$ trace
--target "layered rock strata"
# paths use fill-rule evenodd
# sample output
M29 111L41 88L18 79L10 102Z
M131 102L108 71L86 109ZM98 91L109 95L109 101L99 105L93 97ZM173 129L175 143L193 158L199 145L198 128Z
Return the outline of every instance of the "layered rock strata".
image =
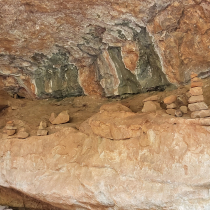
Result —
M107 209L111 210L142 209L187 209L198 210L210 208L209 184L210 162L210 122L210 118L196 119L172 118L163 111L149 114L134 114L128 108L121 105L111 106L107 105L101 108L100 112L86 121L80 126L79 131L72 128L65 128L54 134L42 137L34 136L24 139L7 139L1 140L0 149L0 187L15 189L29 196L62 209Z

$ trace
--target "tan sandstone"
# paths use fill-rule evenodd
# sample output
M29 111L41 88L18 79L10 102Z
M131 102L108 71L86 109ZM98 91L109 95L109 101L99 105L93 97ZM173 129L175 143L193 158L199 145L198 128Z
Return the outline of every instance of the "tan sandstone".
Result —
M204 99L203 95L199 95L195 96L191 96L188 101L190 103L195 103L204 101Z
M164 103L167 104L167 105L175 102L177 98L177 96L173 95L171 95L165 98L164 99Z
M202 87L193 87L195 88L191 88L190 91L189 91L192 96L202 95L203 93Z
M175 116L175 114L176 110L174 109L168 109L167 108L166 113L170 115Z
M188 113L188 109L187 106L181 106L180 109L184 114L187 114Z
M145 103L144 101L144 105L142 111L142 112L146 113L147 112L154 112L158 110L159 109L161 109L160 104L158 102L150 101L146 101Z
M188 107L190 111L195 111L204 110L208 109L208 107L205 102L196 102L198 103L193 103L188 105Z
M57 124L61 124L69 122L70 118L68 112L69 111L65 111L61 112L56 118L54 113L52 113L50 118L49 120L52 124L57 125Z
M174 103L167 105L167 107L165 108L169 109L173 109L177 107L175 103Z
M196 111L191 113L191 118L201 118L210 117L210 110L199 110L201 111Z
M15 138L1 140L0 149L0 186L13 189L62 209L98 209L102 210L143 209L170 209L173 205L177 209L200 209L196 207L202 206L207 209L210 204L208 188L210 169L210 148L209 141L210 135L209 131L210 119L195 119L173 118L161 112L146 114L137 114L129 112L104 112L93 116L89 119L83 133L73 128L65 128L54 134L42 137L32 136L25 140ZM121 136L123 131L126 136ZM91 133L93 134L89 135L84 133Z

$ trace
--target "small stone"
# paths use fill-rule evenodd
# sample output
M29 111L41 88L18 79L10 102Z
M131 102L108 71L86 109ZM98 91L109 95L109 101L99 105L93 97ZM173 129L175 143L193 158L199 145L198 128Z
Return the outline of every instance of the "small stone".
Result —
M11 106L12 110L17 110L19 108L16 106L12 106L12 108Z
M51 123L55 125L60 124L66 123L69 122L70 118L68 112L69 111L64 111L60 113L52 122L50 120Z
M197 74L193 72L191 74L191 79L196 78L194 77L198 77L198 74Z
M192 96L200 95L204 94L203 93L202 87L193 87L195 88L191 88L190 91L189 91Z
M194 118L192 119L197 118L201 118L210 117L210 110L203 110L199 111L196 111L191 113L191 118Z
M45 130L43 129L47 128L47 123L45 121L41 121L39 126L39 130Z
M146 101L144 104L144 106L142 110L142 112L146 113L149 112L156 112L156 110L160 109L160 104L156 102L150 101Z
M154 96L149 97L143 100L143 102L150 101L158 101L159 98L158 95L154 95Z
M8 136L11 136L15 134L16 132L16 130L6 130Z
M5 124L14 124L14 122L13 121L9 121Z
M14 124L9 125L11 124L7 124L5 128L7 129L5 130L16 130L18 128L13 125Z
M54 105L60 106L61 104L61 102L58 102L54 103Z
M187 114L188 110L187 106L181 106L180 109L182 112L182 113Z
M190 98L192 96L189 90L186 94L187 98Z
M206 110L208 109L208 107L205 102L200 102L196 103L190 104L188 106L189 110L193 112L193 111Z
M50 115L49 121L53 124L52 122L54 121L56 117L55 113L51 113L51 117Z
M191 79L191 82L201 82L203 80L199 79L201 78L195 77Z
M204 99L203 95L199 95L197 96L191 96L188 101L189 103L193 103L200 102L204 101Z
M166 112L167 114L175 116L175 111L177 110L173 109L167 109Z
M38 130L37 132L37 136L44 136L48 134L48 131L46 130Z
M132 112L128 107L123 105L120 103L109 103L102 105L100 108L100 112L106 111L107 112L122 112L120 111L128 112Z
M29 135L30 134L24 131L20 131L19 133L18 131L17 137L20 139L24 139L28 137Z
M177 107L175 103L171 103L173 104L167 105L167 109L173 109Z
M176 110L175 112L175 116L178 117L182 117L183 115L182 111L180 110Z
M185 95L181 95L177 97L177 101L176 101L179 106L184 106L188 105L188 101L186 96Z
M203 86L203 82L192 82L191 84L191 88L196 87L202 87Z
M176 101L177 97L175 95L171 95L169 96L164 99L164 103L166 104L170 104Z

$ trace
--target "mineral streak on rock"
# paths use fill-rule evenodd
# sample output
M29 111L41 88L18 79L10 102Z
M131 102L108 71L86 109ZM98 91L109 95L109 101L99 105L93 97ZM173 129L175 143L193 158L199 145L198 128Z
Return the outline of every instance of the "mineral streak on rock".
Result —
M1 23L0 79L0 85L12 94L17 94L22 97L32 98L59 97L74 96L86 94L89 95L103 95L107 96L118 95L126 93L136 93L149 90L155 90L156 87L163 87L169 84L162 70L161 60L159 51L159 47L156 41L152 39L154 34L148 32L147 22L152 14L151 9L153 6L147 2L138 2L133 1L128 3L121 1L115 3L106 0L100 1L85 1L78 4L73 1L48 1L44 2L40 1L24 0L13 1L1 2ZM164 9L165 3L159 4L158 10ZM140 13L136 11L140 8Z

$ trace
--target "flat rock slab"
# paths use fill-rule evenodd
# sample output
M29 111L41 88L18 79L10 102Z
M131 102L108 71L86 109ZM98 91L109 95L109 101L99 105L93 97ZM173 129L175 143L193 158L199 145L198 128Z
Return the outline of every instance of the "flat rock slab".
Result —
M173 95L171 95L165 98L164 99L164 103L168 105L175 102L177 98L177 96Z
M191 88L196 87L202 87L203 86L203 82L199 81L201 82L197 81L199 82L192 82L191 84Z
M201 118L210 117L210 110L202 110L200 111L196 111L191 113L191 118Z
M203 95L199 95L195 96L191 96L188 101L190 103L203 102L204 100L204 99Z
M188 106L189 110L193 112L193 111L206 110L208 109L208 107L205 102L196 102L198 103L189 104Z
M202 95L203 93L202 87L193 87L195 88L191 88L190 91L189 91L192 96Z

